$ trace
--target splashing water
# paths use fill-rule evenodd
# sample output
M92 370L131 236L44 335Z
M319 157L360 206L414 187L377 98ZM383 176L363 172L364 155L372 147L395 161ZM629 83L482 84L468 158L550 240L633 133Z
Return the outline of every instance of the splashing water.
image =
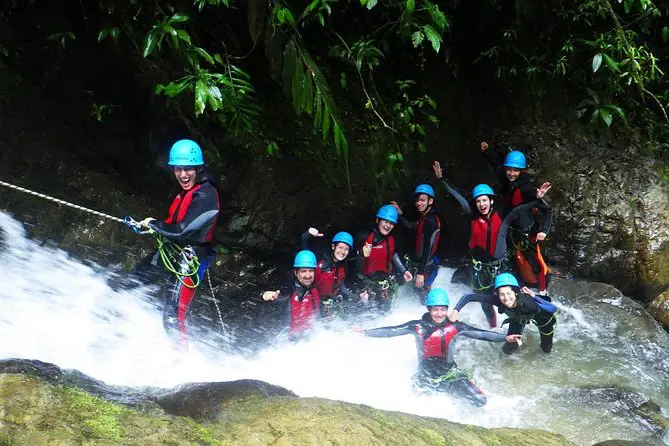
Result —
M607 405L602 389L622 389L643 393L667 410L669 403L669 336L661 330L646 338L626 328L622 312L618 318L600 314L596 308L585 305L581 307L557 299L560 310L553 353L546 355L540 349L536 327L528 327L520 352L510 357L501 353L501 344L465 339L456 340L456 359L461 367L470 371L489 399L484 408L474 408L463 401L447 396L418 396L412 392L411 379L417 363L413 335L389 339L365 338L348 330L322 330L305 342L267 347L254 354L226 353L212 348L213 342L194 344L185 356L177 356L163 330L161 313L151 296L155 290L147 285L115 292L107 283L109 275L103 269L87 266L58 249L40 246L27 238L21 224L6 214L0 213L4 245L0 243L0 275L5 278L0 294L0 358L21 357L54 363L61 367L77 369L109 384L168 387L181 383L255 378L286 387L301 396L322 397L484 426L529 427L558 431L577 443L587 444L612 438L661 441L661 433L653 435L630 411L620 410L620 404ZM387 317L367 323L367 327L397 324L420 317L425 310L404 286L396 308ZM453 300L468 291L466 287L450 284L451 269L441 268L435 285L447 289ZM479 327L488 327L479 304L469 304L461 314L463 321Z

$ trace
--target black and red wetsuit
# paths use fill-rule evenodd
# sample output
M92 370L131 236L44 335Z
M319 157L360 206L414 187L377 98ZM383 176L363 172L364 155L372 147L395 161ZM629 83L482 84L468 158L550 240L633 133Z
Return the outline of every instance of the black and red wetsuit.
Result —
M451 322L447 320L441 324L434 323L429 312L424 314L420 320L414 320L395 326L370 329L365 331L366 336L375 337L391 337L411 334L415 336L418 359L418 372L415 378L419 384L425 384L431 379L436 379L446 374L457 366L454 357L453 340L459 335L470 338L492 342L505 342L505 335L473 327L461 322ZM467 379L465 385L457 391L465 392L465 396L473 397L475 401L480 401L481 391Z
M536 204L520 212L511 223L512 230L509 235L511 240L517 251L521 250L532 263L532 269L536 278L530 278L519 266L519 273L526 282L535 281L540 291L546 290L548 282L548 269L543 258L539 244L536 237L538 233L542 232L548 235L552 226L553 209L544 199L536 200L536 188L526 170L522 170L515 181L509 181L506 175L501 156L490 149L486 153L489 160L491 169L496 176L500 185L500 198L506 215L516 207L533 202ZM519 259L516 263L524 261L526 259Z
M530 209L536 204L537 200L518 206L510 211L505 217L493 206L485 216L478 212L475 201L469 194L454 187L446 179L442 178L442 183L450 194L460 205L463 211L471 217L471 228L469 248L473 261L462 266L452 275L452 283L464 283L472 287L474 291L481 292L492 288L496 274L508 271L507 236L511 223L522 213ZM491 328L496 326L496 314L491 307L487 308L487 304L482 304Z
M213 235L215 230L220 207L218 192L210 180L208 175L204 174L202 179L191 189L187 191L181 190L174 196L169 208L168 215L165 221L153 221L148 224L151 229L182 246L191 246L197 254L200 264L197 274L201 283L208 268L213 262L215 255L212 245ZM176 278L164 303L163 314L163 322L166 330L169 334L180 333L179 340L184 346L187 340L186 320L189 307L197 289L189 276L183 279L186 285ZM158 260L157 253L154 257L155 264Z
M275 301L289 304L288 305L289 335L291 339L298 339L308 333L314 326L319 316L320 300L319 294L314 285L306 287L294 278L281 287L279 296Z
M518 305L513 308L509 308L503 305L496 294L466 294L460 299L454 309L460 312L464 306L471 302L480 302L484 309L489 308L494 313L493 305L497 307L499 312L508 316L508 320L509 326L507 334L522 334L524 326L532 322L536 324L540 332L541 346L542 350L547 353L552 350L553 340L553 336L556 320L554 313L547 311L536 301L531 297L524 294L519 294L518 299ZM518 349L518 343L506 343L502 350L509 355ZM543 296L543 299L550 300L547 296Z
M346 282L348 271L348 263L346 258L342 261L338 261L334 258L331 250L324 254L322 258L318 262L315 272L315 285L318 291L321 302L340 296L348 300L354 297L353 292L347 287ZM309 243L310 234L306 232L301 235L301 249L306 250L312 250Z
M439 215L431 206L425 215L421 215L417 221L410 221L402 216L399 217L399 222L405 227L415 229L414 251L411 256L411 260L416 267L415 275L425 275L425 283L424 287L427 292L436 278L438 271L439 260L437 255L441 226L441 220Z

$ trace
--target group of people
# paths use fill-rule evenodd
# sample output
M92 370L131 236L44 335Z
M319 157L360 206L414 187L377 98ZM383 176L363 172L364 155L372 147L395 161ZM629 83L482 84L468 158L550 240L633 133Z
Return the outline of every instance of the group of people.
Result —
M485 397L472 381L456 367L450 342L458 335L493 342L506 342L501 350L510 355L517 349L525 324L536 323L541 335L541 347L546 354L552 350L556 310L547 294L549 271L542 256L541 244L551 229L552 210L543 198L551 187L549 182L535 188L528 173L525 155L516 149L499 155L483 141L481 151L488 156L499 183L497 193L489 184L479 184L468 194L451 185L444 176L440 163L435 160L433 167L436 178L471 218L470 259L454 273L452 281L468 284L475 293L463 296L453 310L446 290L431 287L438 273L439 259L437 255L441 228L441 217L435 208L436 192L430 184L420 184L414 191L417 220L406 219L402 208L395 202L381 206L376 213L374 226L354 237L349 231L335 234L326 253L319 260L311 248L313 239L325 236L315 228L310 228L301 236L301 249L294 258L290 279L279 289L262 293L264 301L285 302L289 315L288 323L290 338L297 339L309 333L320 319L330 320L347 303L365 311L384 313L389 312L398 281L413 283L421 301L428 309L421 319L396 326L357 331L371 337L388 337L409 334L416 335L419 366L414 382L416 388L454 392L464 396L476 405L486 404ZM218 193L205 169L201 148L192 140L180 140L172 146L168 163L178 184L165 221L148 218L138 222L138 226L154 231L183 248L181 269L191 272L178 276L164 306L164 324L168 332L177 334L182 345L187 342L186 316L197 287L214 259L212 241L220 206ZM491 328L497 326L495 307L508 317L509 328L506 335L473 327L458 321L459 312L468 302L480 302ZM404 258L398 251L394 233L397 225L414 231L412 249ZM160 252L151 258L154 265L161 256ZM536 286L538 291L534 292L527 285Z

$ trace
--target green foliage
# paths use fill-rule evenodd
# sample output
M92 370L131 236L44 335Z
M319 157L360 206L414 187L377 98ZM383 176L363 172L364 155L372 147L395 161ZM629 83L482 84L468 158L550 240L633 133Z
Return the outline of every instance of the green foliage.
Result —
M609 128L613 122L614 117L617 117L626 123L626 119L624 111L619 107L613 104L602 104L599 97L596 92L588 88L587 91L589 98L583 100L577 107L577 116L580 118L587 116L589 111L590 123L594 126L602 124Z
M60 33L55 33L48 35L47 40L56 42L60 50L66 50L68 40L72 40L72 41L76 40L75 34L71 32L58 32Z
M191 39L189 34L185 30L175 28L176 25L190 20L188 16L183 14L175 14L155 23L147 35L144 42L142 54L145 59L151 55L156 47L160 50L163 41L167 36L170 40L174 48L178 48L180 40L191 46Z
M201 13L205 6L209 6L218 7L222 5L226 7L230 7L230 0L194 0L194 4L198 9Z
M119 42L118 41L120 35L120 31L118 27L109 27L101 30L97 37L98 42L100 42L106 38L109 37L115 42Z

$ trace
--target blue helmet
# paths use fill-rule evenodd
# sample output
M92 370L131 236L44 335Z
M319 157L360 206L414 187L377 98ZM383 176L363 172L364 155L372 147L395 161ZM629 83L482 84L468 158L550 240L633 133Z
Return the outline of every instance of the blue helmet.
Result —
M506 156L504 160L504 166L507 167L520 169L524 169L527 167L525 154L519 151L510 151Z
M294 263L293 268L317 268L317 260L315 254L311 251L307 250L303 250L298 252L294 259Z
M184 139L174 143L170 151L168 165L173 166L199 166L204 165L204 162L201 148L195 141Z
M498 275L495 279L494 285L495 291L499 288L504 286L519 287L519 284L516 278L510 273L503 273Z
M449 298L448 294L444 289L438 288L433 288L428 294L425 303L425 305L429 307L432 306L449 306Z
M485 195L492 197L495 195L493 190L489 185L485 184L479 184L473 188L472 193L473 198L475 199L480 196Z
M398 211L391 205L383 205L378 211L376 215L377 218L386 220L391 222L396 225L398 221Z
M435 198L435 194L434 190L430 185L426 184L420 184L415 190L414 195L425 194L432 198Z
M348 246L352 248L353 246L353 238L351 234L347 232L339 232L333 237L332 242L334 244L340 243L344 243L348 245Z

